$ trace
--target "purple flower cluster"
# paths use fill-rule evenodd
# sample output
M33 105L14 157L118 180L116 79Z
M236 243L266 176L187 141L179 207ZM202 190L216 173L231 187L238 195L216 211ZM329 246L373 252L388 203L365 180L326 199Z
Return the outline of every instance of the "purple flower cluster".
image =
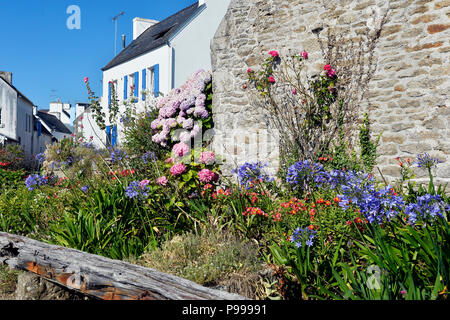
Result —
M150 190L150 186L146 183L141 182L137 181L132 181L126 189L125 191L125 195L129 198L135 198L141 200L146 198L147 197Z
M149 158L151 161L155 161L156 160L156 156L154 152L150 151L146 152L143 156L142 154L142 159L145 165L146 163L147 165Z
M45 161L45 153L38 153L40 154L36 154L35 159L37 162L42 163Z
M320 188L335 189L339 186L345 183L352 173L345 172L340 170L327 171L322 164L313 162L308 160L300 161L289 167L286 177L286 181L293 186L294 190L304 191L309 189Z
M449 211L450 207L445 205L445 203L440 195L424 194L426 195L417 197L417 203L412 203L408 204L405 208L405 214L408 218L408 222L412 225L415 225L418 220L426 223L431 222L435 220L439 217L444 218L443 211Z
M127 152L121 149L112 149L110 156L111 158L111 162L114 163L121 161L124 159L125 159L128 157Z
M29 191L32 191L39 188L41 186L48 184L48 177L41 176L38 174L32 174L34 175L29 175L25 181L25 184Z
M233 173L238 175L239 183L247 189L251 189L255 181L262 182L269 182L275 180L264 172L264 167L268 166L267 164L263 164L260 162L247 162L241 166L237 169L233 170Z
M436 158L431 157L428 153L423 153L425 154L419 154L417 157L417 164L419 168L432 168L433 166L436 167L437 165L438 164L444 162L435 157Z
M292 233L294 234L290 237L290 241L295 244L297 248L299 248L303 246L306 246L311 247L314 243L314 239L318 231L312 230L309 228L299 228L299 227Z
M361 173L356 175L352 172L347 178L346 184L340 186L341 192L338 196L342 201L338 204L345 210L352 205L357 207L370 224L376 222L380 224L391 220L395 217L404 209L405 203L403 197L394 192L393 188L389 185L381 188L377 188L373 177Z
M180 127L188 131L179 136L180 141L186 142L197 135L200 131L200 126L194 123L196 119L204 119L209 117L209 113L206 109L205 105L207 98L204 93L206 86L212 81L212 74L203 70L199 70L190 77L180 88L174 89L165 96L158 99L156 106L159 110L159 116L150 124L155 133L152 138L152 141L164 147L168 145L171 130L177 127Z

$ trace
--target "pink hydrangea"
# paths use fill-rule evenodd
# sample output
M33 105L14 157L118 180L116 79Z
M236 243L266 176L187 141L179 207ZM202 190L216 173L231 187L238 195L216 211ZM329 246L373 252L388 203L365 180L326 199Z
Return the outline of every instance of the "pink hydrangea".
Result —
M160 186L164 186L168 183L168 179L164 176L161 177L156 180L157 184L162 185Z
M201 163L209 165L215 162L215 153L210 151L204 151L206 152L202 152L201 156L200 154L200 159L199 159Z
M182 157L187 155L189 153L190 149L190 147L184 143L182 142L179 143L174 145L173 150L174 154L178 157Z
M203 169L198 173L199 179L200 181L204 183L208 183L214 180L216 176L216 174L212 171L208 169Z
M170 171L173 176L177 176L182 174L186 171L186 167L185 165L181 163L176 163L178 164L174 164L171 168Z

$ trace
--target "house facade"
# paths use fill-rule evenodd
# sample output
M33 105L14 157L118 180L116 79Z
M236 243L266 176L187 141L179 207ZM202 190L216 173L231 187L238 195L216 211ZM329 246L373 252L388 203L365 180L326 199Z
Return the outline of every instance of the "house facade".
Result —
M190 75L200 69L211 70L210 45L215 33L227 10L230 0L200 0L169 17L159 22L154 20L139 18L133 19L133 41L115 57L103 69L103 87L102 108L106 115L113 99L112 92L116 92L116 97L119 102L119 110L122 115L129 106L129 102L133 101L137 112L141 112L150 106L151 97L158 97L161 93L166 94L171 90L182 85ZM121 144L123 128L121 122L117 119L112 123L107 122L105 137L106 146ZM122 102L128 100L128 104Z
M38 111L36 106L12 84L12 74L7 72L0 72L0 146L4 146L7 144L14 144L19 145L23 148L26 159L32 161L35 155L45 151L46 145L70 136L72 132L62 123L56 115L47 113L49 111ZM53 113L57 112L53 109Z

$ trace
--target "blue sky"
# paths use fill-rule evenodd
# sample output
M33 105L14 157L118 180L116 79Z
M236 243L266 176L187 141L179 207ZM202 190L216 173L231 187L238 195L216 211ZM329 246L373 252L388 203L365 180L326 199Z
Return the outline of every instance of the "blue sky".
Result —
M56 0L15 0L0 0L0 70L13 72L13 85L42 110L48 107L50 102L58 98L64 102L69 102L73 105L77 102L88 102L86 90L82 79L86 76L90 78L91 86L97 96L101 96L102 68L114 57L114 23L111 19L122 11L125 13L117 20L117 54L122 48L122 34L126 34L127 46L132 40L132 18L138 17L161 20L192 4L195 0ZM77 5L81 11L81 29L68 30L66 23L71 15L65 12L70 5Z

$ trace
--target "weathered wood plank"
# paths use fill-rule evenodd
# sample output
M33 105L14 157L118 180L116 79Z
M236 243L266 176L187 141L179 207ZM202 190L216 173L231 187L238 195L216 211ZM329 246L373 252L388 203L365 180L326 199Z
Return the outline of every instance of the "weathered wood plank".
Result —
M113 260L105 257L91 254L73 249L52 245L16 235L0 232L0 264L5 264L12 268L32 272L48 280L85 294L107 300L242 300L247 298L242 296L204 287L191 281L151 269L117 260Z

